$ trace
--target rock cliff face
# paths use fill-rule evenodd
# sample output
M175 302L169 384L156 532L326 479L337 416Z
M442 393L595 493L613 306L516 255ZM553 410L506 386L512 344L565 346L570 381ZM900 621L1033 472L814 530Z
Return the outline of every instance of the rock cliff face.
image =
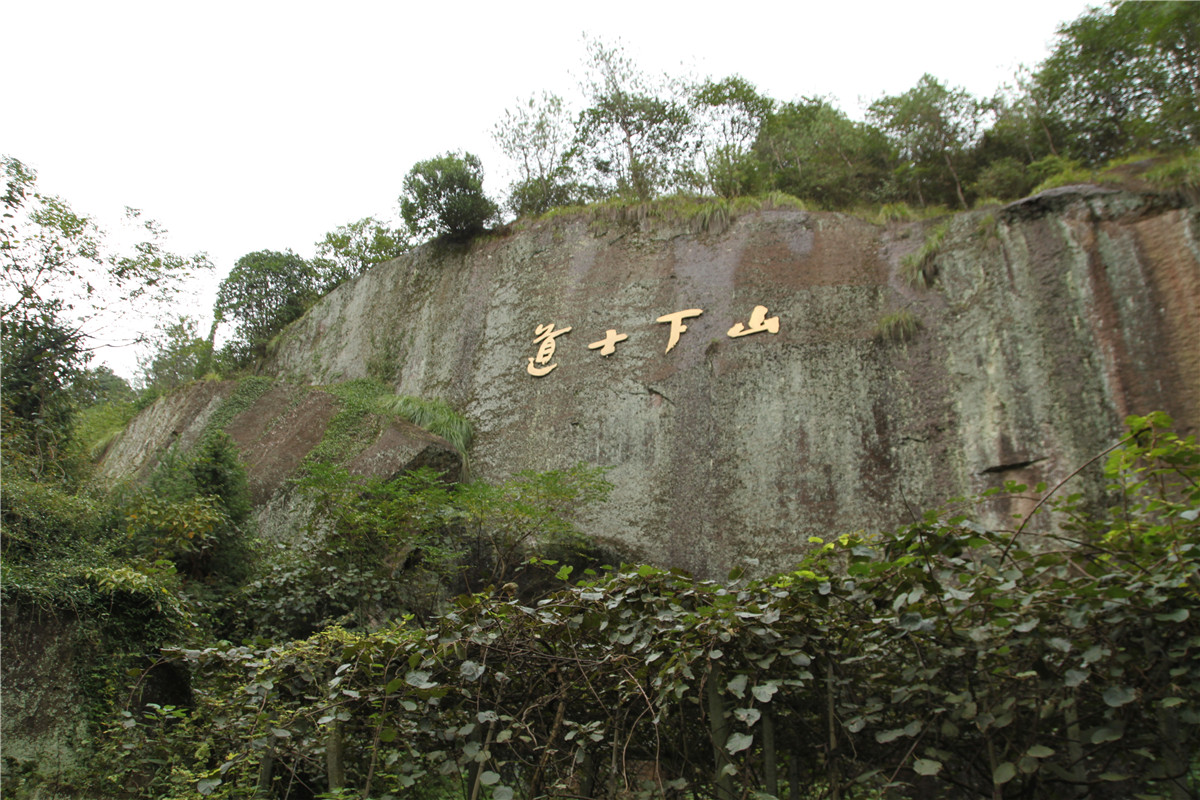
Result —
M165 453L175 448L182 453L190 452L203 435L214 427L229 433L247 467L248 482L259 535L272 540L292 540L308 521L309 507L301 501L290 479L299 476L306 458L321 444L338 410L338 400L324 391L301 385L257 379L248 382L200 381L155 402L135 418L104 456L98 474L111 480L148 478ZM461 455L448 442L404 421L366 413L357 420L358 431L337 460L353 474L390 478L407 470L429 467L456 479L462 471Z
M937 273L930 288L914 288L904 277L903 257L921 247L935 222L878 225L847 215L770 208L734 218L663 219L634 212L553 217L453 252L429 247L374 269L334 291L285 333L266 368L269 375L322 384L371 375L394 385L399 393L446 399L476 423L473 472L497 480L519 470L562 468L581 461L610 467L615 492L587 532L624 545L648 560L714 576L747 558L765 568L786 567L808 546L808 538L895 525L944 500L1014 480L1053 484L1116 441L1125 415L1164 409L1189 433L1200 423L1200 211L1156 198L1091 187L1067 187L997 209L954 216L927 273ZM921 323L914 337L903 342L878 335L880 318L901 310ZM990 510L997 525L1023 509L997 505Z

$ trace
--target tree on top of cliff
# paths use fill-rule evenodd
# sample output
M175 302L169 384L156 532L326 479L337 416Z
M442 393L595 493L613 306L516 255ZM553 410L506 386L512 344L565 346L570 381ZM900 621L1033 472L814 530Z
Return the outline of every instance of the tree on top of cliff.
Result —
M288 324L302 315L323 293L326 281L313 265L295 253L263 250L247 254L238 260L229 275L220 285L214 311L217 321L235 323L234 349L247 356L264 354L268 342Z
M892 151L885 135L876 127L851 120L826 100L819 98L804 98L782 105L767 116L759 130L754 146L754 154L768 186L796 197L813 201L828 209L845 208L880 195L887 183Z
M560 96L544 91L541 96L531 96L512 109L506 110L504 117L493 129L493 138L504 153L516 164L518 177L511 190L507 206L516 216L541 214L553 208L585 202L588 193L580 183L573 162L579 151L575 141L575 128L571 113Z
M316 243L316 261L321 271L327 275L327 290L364 272L373 265L399 257L409 249L409 232L402 227L393 230L384 222L370 216L338 227L325 235L323 239Z
M693 165L697 144L694 140L694 118L688 106L685 87L677 81L654 80L640 72L620 47L605 47L602 42L591 40L586 43L591 63L583 87L592 105L583 112L579 128L578 141L592 181L602 190L646 201L667 190L695 182Z
M947 88L930 74L925 74L912 89L900 95L883 97L870 105L869 115L880 127L891 135L902 156L912 164L912 185L922 206L931 199L926 193L934 193L935 202L953 196L964 209L968 207L964 193L961 166L975 142L982 118L981 105L965 90Z
M482 232L488 222L494 218L498 210L497 205L482 192L483 169L479 158L469 153L450 153L417 163L405 177L400 203L402 217L411 230L419 236L442 237L451 241L464 241Z
M695 117L699 147L698 159L699 183L708 191L718 196L728 198L753 193L762 187L757 171L758 165L752 157L751 149L764 123L774 109L775 101L759 93L756 87L744 78L734 75L718 81L709 78L690 91L690 107Z
M1058 44L1035 76L1034 90L1053 116L1068 128L1067 155L1094 164L1149 147L1196 146L1200 141L1200 4L1188 2L1137 3L1128 2L1089 10L1072 23L1060 27Z

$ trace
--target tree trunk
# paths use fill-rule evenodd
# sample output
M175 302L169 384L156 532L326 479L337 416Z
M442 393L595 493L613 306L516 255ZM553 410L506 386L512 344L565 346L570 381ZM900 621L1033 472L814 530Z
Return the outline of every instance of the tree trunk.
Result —
M826 666L828 745L827 770L831 800L840 800L840 777L838 763L835 706L833 662L829 661Z
M732 800L734 796L732 778L725 769L730 763L726 745L728 737L728 727L725 717L725 704L721 686L722 672L718 663L714 660L710 660L706 686L709 725L714 757L714 782L718 800Z
M943 149L943 154L946 165L950 171L955 183L956 193L960 203L965 211L968 207L962 188L960 179L957 172L954 167L948 152Z
M778 797L778 782L777 759L774 724L770 711L766 710L761 718L763 738L762 742L764 766L764 787L768 795Z
M341 723L335 720L331 723L326 741L326 758L328 789L332 791L343 788L345 783L344 746Z

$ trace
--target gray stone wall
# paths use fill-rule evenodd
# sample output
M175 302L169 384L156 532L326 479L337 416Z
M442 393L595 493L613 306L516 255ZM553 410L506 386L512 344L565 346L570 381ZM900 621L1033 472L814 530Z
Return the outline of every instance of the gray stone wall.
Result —
M374 269L333 292L284 334L267 372L317 384L371 375L393 383L398 393L447 399L476 423L473 471L482 478L501 479L520 470L562 468L580 461L612 467L613 498L587 526L591 534L629 546L646 559L714 576L749 558L766 568L785 567L808 547L808 538L897 525L937 502L1012 480L1055 483L1117 439L1125 415L1164 409L1191 432L1200 420L1200 229L1197 210L1094 187L1067 187L1007 207L951 217L932 288L913 288L903 279L902 257L920 247L934 222L878 225L847 215L772 209L741 216L721 232L697 233L684 221L612 221L599 214L557 217L453 251L429 247ZM921 331L908 342L883 341L875 334L880 317L903 308L921 320ZM556 337L552 372L535 378L526 369L538 354L537 327L549 323L571 331ZM779 331L730 338L731 325L747 322L757 304L779 319ZM669 327L659 316L702 308L668 353ZM588 348L610 329L627 336L609 356ZM992 523L1006 524L1021 502L990 508Z

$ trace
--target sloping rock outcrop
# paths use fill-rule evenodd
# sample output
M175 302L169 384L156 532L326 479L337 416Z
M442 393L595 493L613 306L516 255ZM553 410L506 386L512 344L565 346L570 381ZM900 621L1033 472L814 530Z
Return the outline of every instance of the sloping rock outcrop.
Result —
M104 456L99 475L110 480L146 478L172 447L186 454L206 432L217 427L230 435L247 467L249 485L259 534L269 539L289 540L308 517L290 479L298 476L306 460L327 437L330 424L341 407L337 397L316 387L258 379L244 381L199 381L161 398L137 416ZM422 467L431 467L456 481L462 470L462 457L449 442L403 420L376 415L363 415L355 435L339 459L352 474L387 478Z

